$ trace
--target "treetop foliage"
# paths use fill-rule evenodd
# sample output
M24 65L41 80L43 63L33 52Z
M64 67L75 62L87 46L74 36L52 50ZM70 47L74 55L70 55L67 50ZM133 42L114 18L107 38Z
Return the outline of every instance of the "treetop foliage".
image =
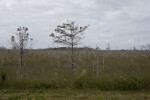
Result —
M72 45L74 46L80 44L81 39L84 38L81 36L85 33L82 32L87 28L88 28L89 25L85 26L82 26L80 27L74 24L76 23L73 21L69 22L68 20L67 23L63 23L62 25L58 25L56 29L55 30L56 33L55 34L53 33L49 36L53 37L54 43L59 43L67 45Z

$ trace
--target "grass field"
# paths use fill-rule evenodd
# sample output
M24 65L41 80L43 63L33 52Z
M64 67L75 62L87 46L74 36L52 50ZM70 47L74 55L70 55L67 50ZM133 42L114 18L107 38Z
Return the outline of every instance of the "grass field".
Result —
M0 100L150 100L150 93L148 92L135 92L125 91L127 92L119 91L108 91L90 90L74 90L66 89L48 90L12 90L8 89L10 90L1 90L0 93Z
M69 50L55 50L37 50L27 51L23 59L23 70L22 68L23 75L19 78L19 63L18 52L10 50L0 51L0 69L1 73L0 82L0 88L3 89L23 89L21 90L28 89L97 89L103 91L141 91L150 91L150 51L129 51L125 50L111 51L102 51L87 49L81 50L75 49L75 57L74 78L71 77L71 59ZM1 79L5 76L5 80Z

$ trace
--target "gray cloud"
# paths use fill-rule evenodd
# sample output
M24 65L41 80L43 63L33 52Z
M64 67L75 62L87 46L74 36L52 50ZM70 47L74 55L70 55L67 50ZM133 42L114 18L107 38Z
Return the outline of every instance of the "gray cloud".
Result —
M33 37L36 42L36 44L32 47L37 48L46 48L49 46L60 46L58 45L53 45L52 40L49 36L50 33L53 32L57 25L67 21L68 20L74 20L77 24L82 25L86 25L90 24L90 26L85 32L85 38L81 46L85 46L96 47L97 44L100 48L105 49L107 43L110 43L112 49L119 48L126 49L134 46L138 46L143 45L150 42L150 30L149 26L150 22L150 0L37 0L0 0L0 28L0 46L10 47L9 41L11 36L15 33L18 26L25 26L29 28L30 36Z

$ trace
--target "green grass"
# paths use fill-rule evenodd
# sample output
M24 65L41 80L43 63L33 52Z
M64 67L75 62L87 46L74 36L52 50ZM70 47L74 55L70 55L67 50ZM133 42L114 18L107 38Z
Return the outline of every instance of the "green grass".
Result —
M21 90L29 89L96 89L104 91L142 91L150 91L150 51L111 51L79 50L75 50L75 57L74 78L71 77L71 62L70 51L52 50L38 50L36 51L28 51L24 57L23 62L23 73L22 77L19 77L19 59L17 53L13 51L0 51L1 56L0 57L0 68L1 74L3 71L3 77L6 73L6 80L2 79L2 73L0 78L0 89L23 89Z
M90 90L81 90L83 89L77 90L66 89L48 90L15 90L8 89L4 90L1 90L0 95L0 100L149 100L150 98L150 93L148 92L132 92L128 91L124 92L120 91L108 91Z

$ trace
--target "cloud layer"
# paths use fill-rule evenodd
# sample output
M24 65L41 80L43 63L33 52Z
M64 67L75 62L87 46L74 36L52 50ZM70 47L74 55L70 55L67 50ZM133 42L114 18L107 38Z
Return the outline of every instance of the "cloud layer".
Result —
M108 42L112 49L128 49L134 46L138 47L145 44L150 43L150 4L150 0L0 0L0 46L11 47L9 43L10 38L16 31L17 27L21 26L25 26L29 28L30 36L37 42L32 48L45 48L55 46L60 46L52 43L52 38L49 37L49 34L54 31L57 25L61 24L67 20L71 20L75 21L79 25L91 25L85 32L85 38L81 46L89 46L94 48L98 45L101 49L105 49Z

